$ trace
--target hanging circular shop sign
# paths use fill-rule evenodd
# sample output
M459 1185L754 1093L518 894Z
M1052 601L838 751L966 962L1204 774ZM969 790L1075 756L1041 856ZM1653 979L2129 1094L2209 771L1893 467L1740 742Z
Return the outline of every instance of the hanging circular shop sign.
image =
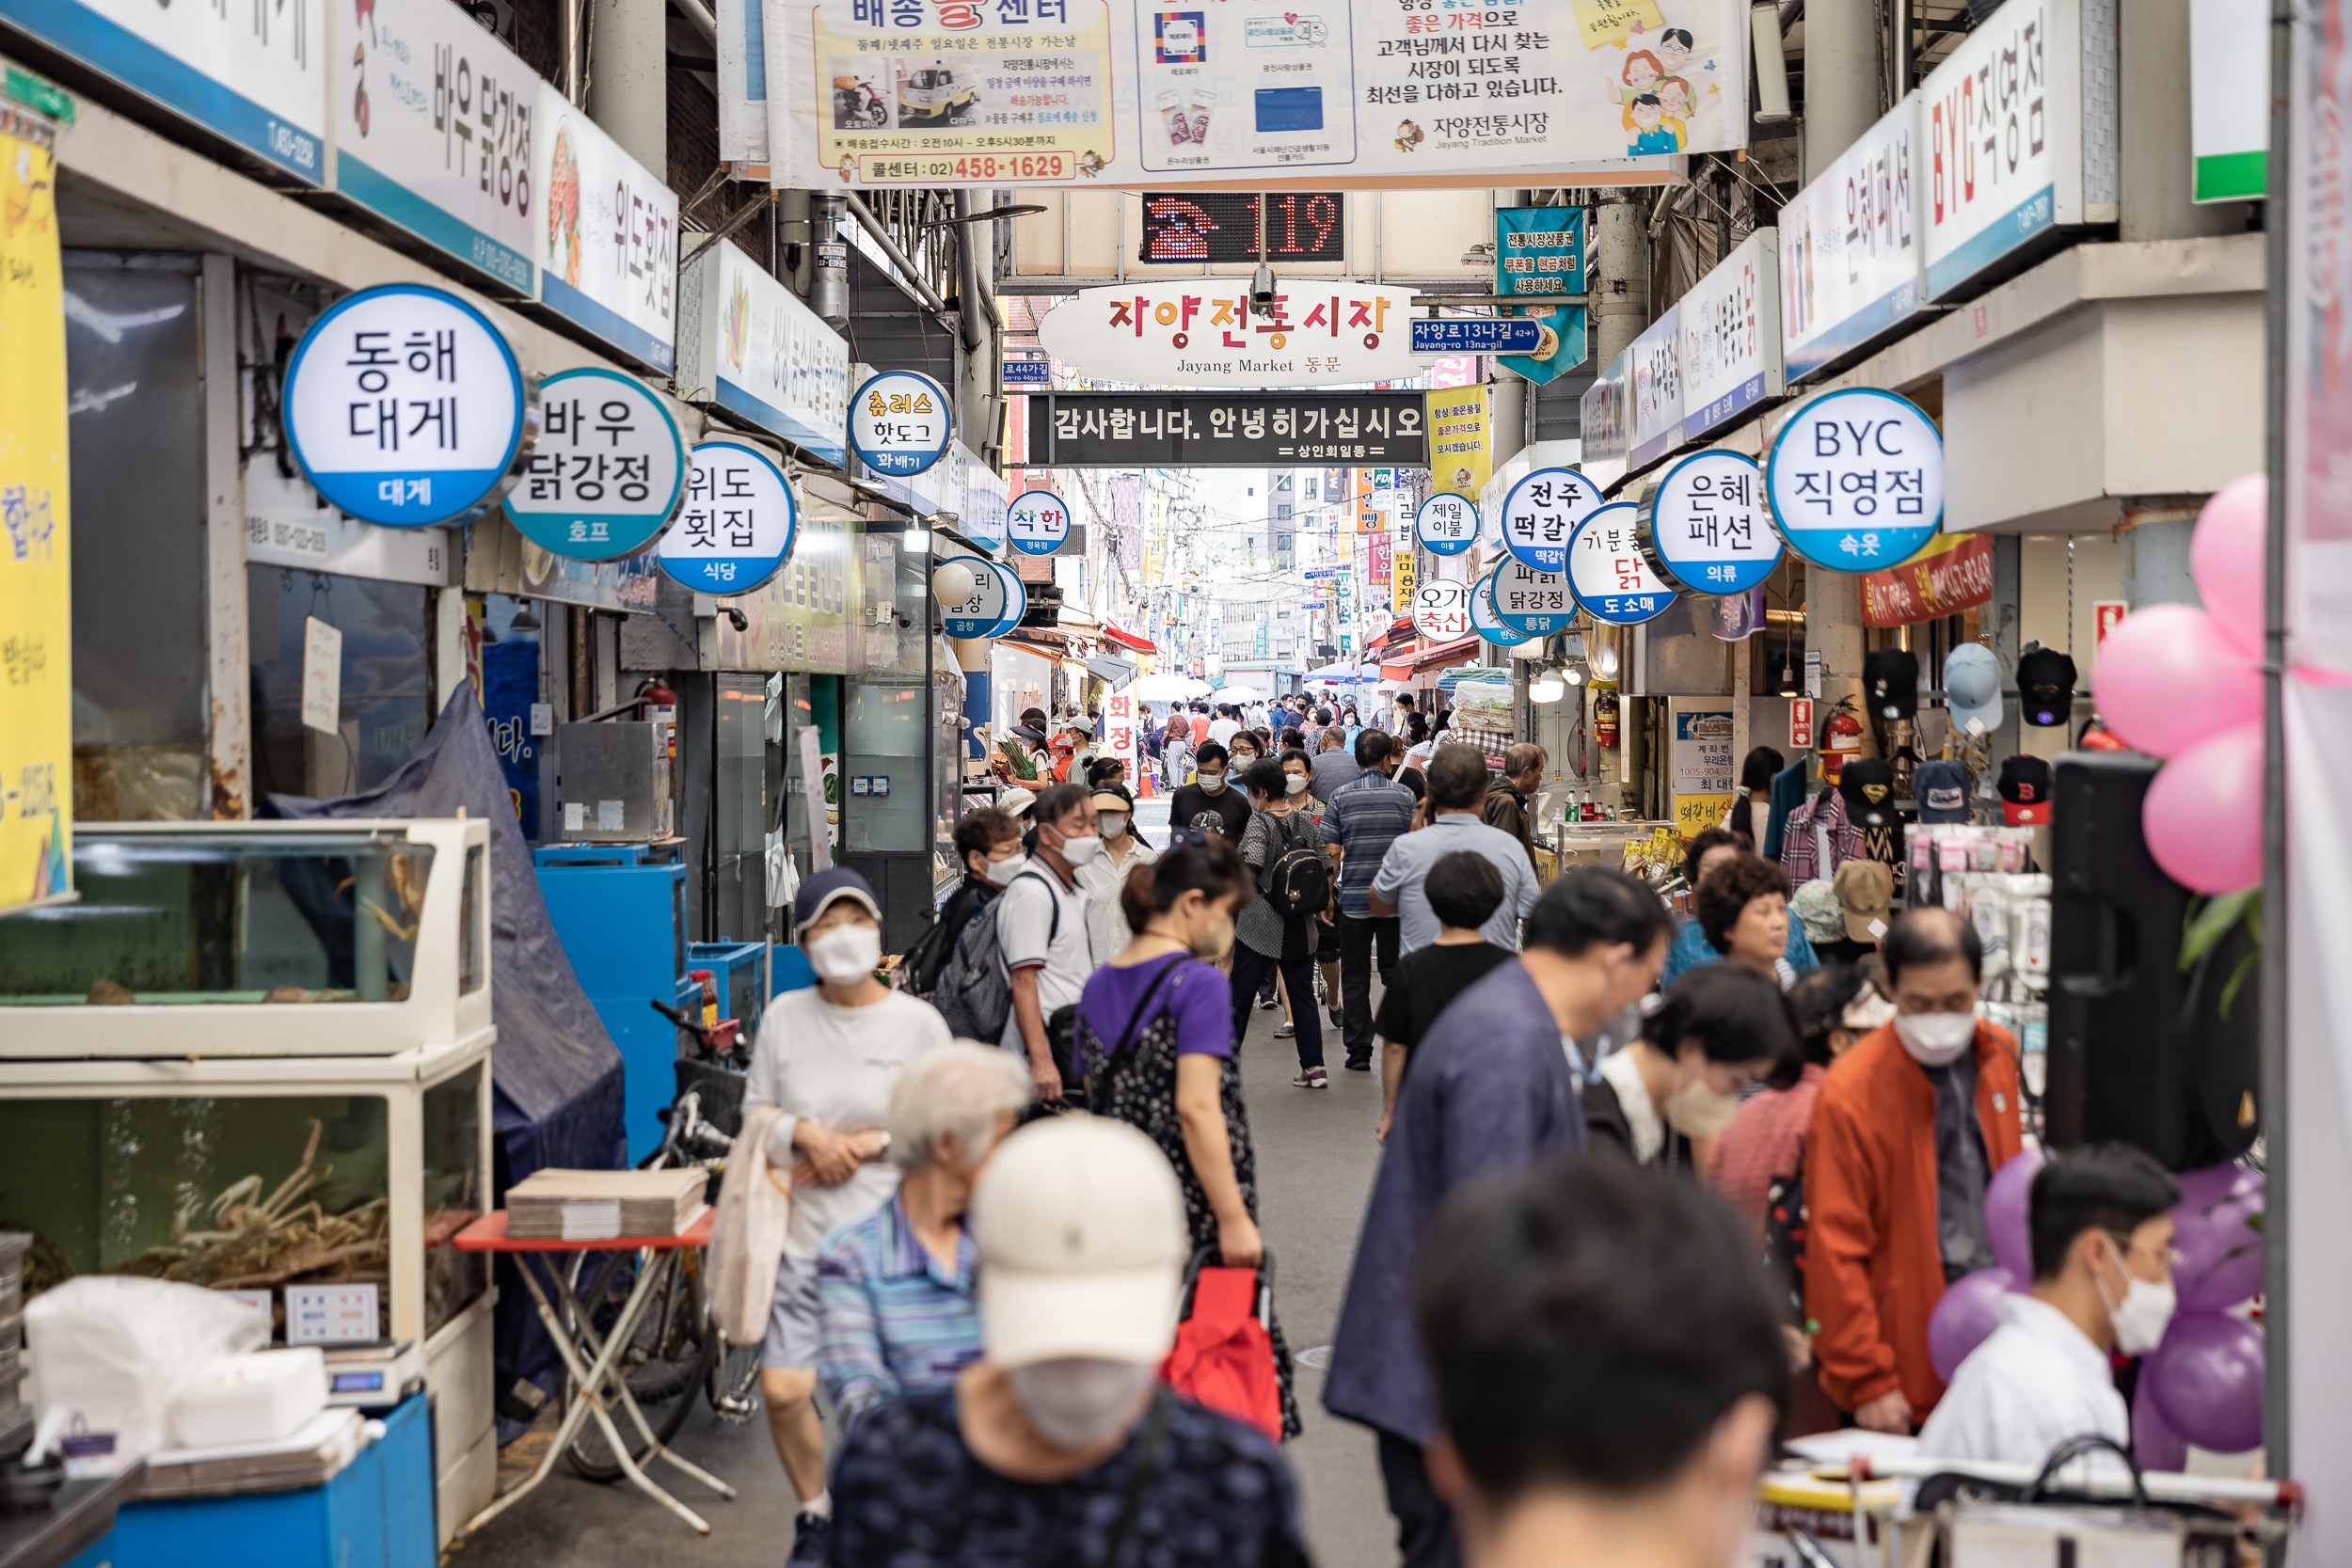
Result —
M683 498L687 471L686 451L675 424L662 402L633 376L587 367L548 376L540 385L541 427L522 478L501 504L524 537L558 556L591 562L615 561L635 553L658 535Z
M1458 581L1427 578L1417 586L1412 596L1412 620L1416 631L1424 638L1440 641L1461 638L1470 631L1470 584Z
M928 470L944 456L953 437L950 398L939 382L918 372L892 371L876 373L862 384L851 400L848 433L850 449L875 472L895 477L912 476Z
M1760 471L1754 461L1734 451L1716 450L1694 453L1674 466L1638 504L1636 537L1645 562L1670 588L1718 597L1741 594L1763 583L1782 559L1783 543L1770 521Z
M1502 623L1497 610L1495 593L1497 582L1504 567L1500 566L1476 581L1472 588L1470 606L1470 628L1486 641L1506 646L1515 645L1525 640L1523 636Z
M1000 636L1012 627L1025 610L1025 592L1015 574L996 562L975 559L965 562L974 568L975 587L962 602L940 605L945 635L958 639L985 639Z
M1438 556L1455 556L1468 550L1476 542L1480 522L1475 502L1458 494L1440 492L1433 495L1419 507L1414 519L1414 535L1421 546Z
M1899 395L1871 388L1832 392L1801 406L1776 435L1768 461L1766 489L1773 521L1790 549L1808 562L1837 571L1858 573L1896 565L1913 556L1937 531L1944 508L1944 454L1940 432L1920 408Z
M1510 636L1502 640L1514 643L1567 630L1573 623L1579 605L1565 573L1540 571L1513 559L1501 562L1493 578L1493 594L1498 621Z
M1653 619L1672 605L1675 592L1657 577L1640 552L1636 532L1634 505L1618 501L1586 515L1572 536L1566 578L1577 605L1598 620L1611 625L1634 626ZM1498 608L1507 610L1499 588Z
M766 451L745 443L719 438L692 448L685 503L659 544L660 568L675 580L698 592L725 596L753 593L777 572L790 554L797 530L797 505L783 472Z
M1054 554L1070 536L1071 515L1067 503L1054 492L1040 489L1027 491L1015 498L1007 507L1005 531L1012 546L1025 554L1041 556Z
M1547 468L1529 473L1513 486L1504 501L1500 518L1503 546L1516 560L1539 571L1557 572L1565 566L1569 537L1584 517L1604 503L1598 487L1579 471L1563 468Z
M339 301L312 323L288 362L283 389L283 421L289 448L307 480L332 506L361 521L398 527L445 524L496 501L524 469L539 424L535 391L501 332L474 307L442 291L411 283L367 289Z

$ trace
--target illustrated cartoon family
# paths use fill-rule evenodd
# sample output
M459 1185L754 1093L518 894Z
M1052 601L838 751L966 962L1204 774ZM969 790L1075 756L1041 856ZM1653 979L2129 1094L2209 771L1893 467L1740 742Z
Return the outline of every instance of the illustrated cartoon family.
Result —
M1655 48L1632 48L1625 56L1619 75L1622 103L1622 123L1629 135L1629 155L1679 152L1687 140L1687 127L1695 106L1688 74L1695 47L1692 34L1686 28L1667 27L1659 35Z

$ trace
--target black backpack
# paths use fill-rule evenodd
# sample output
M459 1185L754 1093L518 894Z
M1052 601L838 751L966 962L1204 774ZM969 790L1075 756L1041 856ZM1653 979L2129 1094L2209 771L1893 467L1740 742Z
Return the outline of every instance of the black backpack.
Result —
M944 969L974 918L987 911L995 902L996 889L987 887L968 905L964 916L956 920L937 919L909 949L889 975L893 988L922 1001L932 1002Z
M1000 895L972 916L937 974L931 999L953 1035L989 1043L1000 1040L1012 1009L1009 969L1002 949L998 917L1005 899ZM1059 898L1052 901L1049 942L1058 935ZM1034 879L1046 884L1044 876L1026 870L1013 880Z
M1331 902L1331 867L1319 841L1312 847L1297 845L1282 850L1268 863L1261 876L1259 892L1285 919L1299 919L1318 914ZM1279 832L1286 837L1291 830L1268 822L1268 836L1271 841ZM1313 821L1295 811L1280 820L1285 824L1293 820Z

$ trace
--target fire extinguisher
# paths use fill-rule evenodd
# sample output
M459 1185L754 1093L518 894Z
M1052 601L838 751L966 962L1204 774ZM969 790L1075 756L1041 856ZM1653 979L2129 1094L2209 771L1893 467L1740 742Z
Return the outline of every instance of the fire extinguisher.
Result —
M1835 784L1839 781L1845 762L1860 754L1863 730L1862 722L1842 701L1823 728L1820 752L1825 783Z
M1615 691L1604 691L1597 694L1594 709L1594 734L1597 743L1604 749L1617 749L1619 745L1619 700Z

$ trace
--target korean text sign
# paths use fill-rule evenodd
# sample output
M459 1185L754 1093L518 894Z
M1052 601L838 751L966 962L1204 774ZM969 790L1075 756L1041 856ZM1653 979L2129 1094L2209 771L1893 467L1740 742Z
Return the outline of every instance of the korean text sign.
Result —
M716 402L747 420L834 464L846 462L850 361L847 342L785 285L727 241L703 253L680 277L682 318L703 324L694 344L680 346L680 384L709 385Z
M1696 710L1677 708L1673 713L1674 730L1671 772L1677 832L1688 836L1719 823L1733 798L1735 728L1729 710Z
M1629 421L1629 466L1638 468L1679 445L1682 439L1683 405L1679 307L1671 307L1628 348Z
M523 536L558 556L588 561L616 560L633 554L654 539L676 510L683 495L687 467L685 446L666 406L641 383L615 372L591 368L561 372L540 384L541 428L524 474L502 504Z
M940 461L952 440L952 412L949 395L938 382L918 372L890 370L868 377L851 397L848 431L851 449L867 467L882 474L903 477L922 473Z
M1497 619L1504 628L1521 640L1564 631L1572 624L1579 606L1565 573L1536 570L1517 560L1505 560L1491 576L1491 589Z
M1470 610L1470 626L1483 640L1501 645L1514 645L1525 640L1524 635L1504 624L1500 617L1496 596L1498 582L1504 573L1522 569L1518 562L1506 561L1472 584Z
M1006 530L1010 543L1016 550L1027 555L1053 555L1071 536L1072 519L1068 503L1052 490L1032 489L1014 499L1006 509Z
M1622 352L1604 367L1580 401L1580 425L1582 438L1580 468L1593 483L1604 488L1624 476L1628 468L1629 404L1627 376L1629 355Z
M1921 213L1924 165L1919 144L1920 98L1915 93L1894 107L1783 207L1778 219L1783 357L1788 376L1800 378L1861 351L1925 309Z
M1578 605L1599 621L1617 626L1638 625L1661 615L1674 602L1675 592L1653 572L1640 550L1635 505L1618 501L1587 514L1572 534L1567 565L1568 583ZM1503 579L1498 579L1498 606L1508 619Z
M660 545L660 566L674 579L698 592L721 595L747 594L777 573L792 551L797 527L797 504L782 471L765 451L742 442L712 439L692 450L686 500Z
M1244 388L1284 388L1411 379L1421 372L1412 353L1409 315L1414 291L1342 280L1283 279L1269 311L1252 311L1246 279L1195 279L1089 288L1054 309L1039 324L1039 341L1053 356L1091 378L1145 385Z
M545 304L654 370L666 373L675 369L679 198L551 86L540 83L533 182L545 212L544 221L534 223L540 297Z
M1799 406L1781 427L1771 449L1766 483L1774 520L1790 549L1812 564L1844 572L1865 572L1899 563L1915 554L1938 530L1944 504L1944 452L1939 430L1916 405L1895 394L1872 388L1852 388L1825 395Z
M1584 291L1584 210L1577 207L1497 209L1495 243L1498 295L1581 295ZM1581 304L1534 311L1533 318L1558 337L1552 354L1540 357L1523 353L1502 356L1498 363L1533 384L1543 385L1586 359L1587 309Z
M1586 476L1573 469L1549 468L1529 473L1513 486L1502 502L1499 524L1504 546L1512 557L1537 571L1556 572L1565 564L1569 542L1579 522L1602 505L1601 492Z
M1283 467L1338 461L1423 467L1428 456L1423 394L1416 392L1234 393L1056 393L1028 396L1030 461L1041 465L1124 467Z
M1661 580L1681 591L1715 597L1742 594L1762 584L1779 563L1784 546L1770 519L1761 473L1754 461L1734 451L1712 450L1689 455L1674 465L1639 504L1639 536L1645 559Z
M1681 341L1683 438L1696 441L1783 391L1777 230L1758 229L1682 295L1677 306Z

